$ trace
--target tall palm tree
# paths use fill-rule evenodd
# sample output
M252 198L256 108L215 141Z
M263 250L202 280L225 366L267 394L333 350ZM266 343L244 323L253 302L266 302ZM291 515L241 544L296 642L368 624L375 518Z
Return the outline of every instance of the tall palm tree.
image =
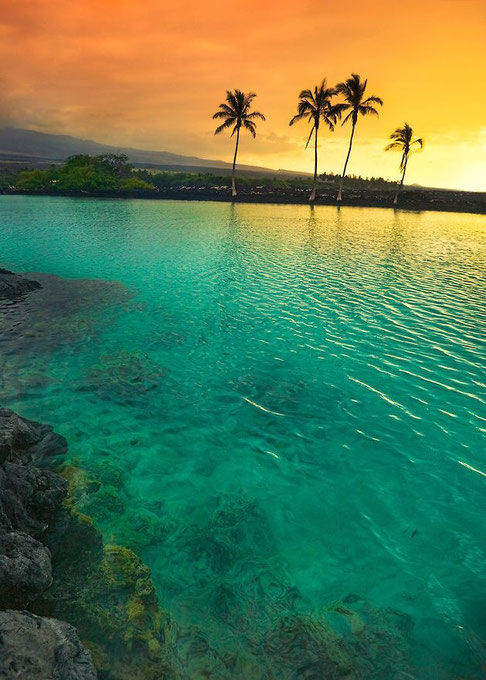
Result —
M337 201L341 203L342 197L343 185L346 174L347 167L351 152L356 124L359 116L374 115L378 116L378 112L374 105L375 104L382 106L383 102L381 98L373 95L365 98L365 93L368 80L361 81L360 76L352 73L350 78L343 82L339 83L336 87L337 92L343 95L344 99L342 106L342 111L349 111L342 123L343 126L350 119L352 123L352 126L348 150L340 183Z
M386 146L385 150L398 150L402 152L402 156L400 166L400 170L402 170L401 180L396 192L393 203L396 205L398 202L398 198L403 186L407 165L410 154L414 151L419 149L414 146L417 145L422 149L424 145L424 140L421 138L412 139L413 135L413 129L406 122L402 128L398 128L390 135L391 143Z
M303 119L307 119L312 126L305 148L307 149L313 134L315 135L314 146L314 168L313 187L309 199L310 203L314 201L316 196L318 163L318 133L321 120L332 132L342 110L342 104L333 105L331 100L336 93L335 88L328 88L325 77L319 86L315 86L313 92L309 89L301 91L299 95L298 112L291 120L289 124L291 126L295 123Z
M241 128L243 127L249 131L255 139L256 133L256 128L255 119L266 120L264 115L258 111L250 112L252 102L257 94L251 92L247 94L236 88L235 91L226 91L226 103L221 103L217 112L213 115L213 119L224 119L223 123L217 127L214 134L216 135L233 126L231 137L236 133L236 140L232 171L232 197L237 195L235 180L235 173Z

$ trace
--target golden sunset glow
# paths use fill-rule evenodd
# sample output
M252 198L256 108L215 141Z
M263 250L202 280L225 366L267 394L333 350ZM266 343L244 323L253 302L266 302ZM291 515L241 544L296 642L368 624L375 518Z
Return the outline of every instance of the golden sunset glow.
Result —
M306 129L304 124L289 128L289 120L295 113L299 90L316 85L326 75L331 86L354 72L369 80L368 90L385 100L379 118L360 119L348 173L398 179L399 154L383 152L390 132L407 121L425 141L425 151L412 157L406 181L440 187L486 190L486 55L485 4L483 0L410 0L399 2L345 0L341 2L270 0L258 3L210 1L184 3L155 0L136 2L105 0L56 3L40 0L23 3L3 0L0 20L2 75L2 123L44 131L82 136L109 143L231 161L232 141L226 136L214 137L212 115L227 89L238 87L258 94L254 107L266 114L267 122L259 124L256 140L243 136L238 162L312 172L312 150L305 151ZM341 172L349 135L348 125L320 137L320 171Z

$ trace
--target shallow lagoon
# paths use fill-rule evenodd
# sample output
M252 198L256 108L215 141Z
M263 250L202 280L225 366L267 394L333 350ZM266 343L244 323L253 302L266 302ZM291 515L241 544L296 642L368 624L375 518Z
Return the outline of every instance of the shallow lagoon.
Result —
M161 604L181 622L202 626L215 647L248 647L258 630L285 613L332 611L336 602L350 602L357 595L376 608L392 608L410 617L406 636L411 646L415 677L421 680L479 679L484 668L486 548L485 502L486 364L486 218L481 216L322 207L19 197L0 197L0 265L21 272L42 272L72 279L95 278L124 284L123 294L102 296L34 332L0 339L2 362L1 401L22 415L47 422L69 439L71 459L102 477L102 488L84 501L82 509L95 517L107 541L125 543L136 549L151 568Z

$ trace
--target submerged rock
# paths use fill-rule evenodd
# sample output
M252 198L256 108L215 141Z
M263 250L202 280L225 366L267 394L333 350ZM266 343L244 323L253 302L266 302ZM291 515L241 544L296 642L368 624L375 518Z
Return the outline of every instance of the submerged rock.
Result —
M2 611L0 615L0 642L1 646L0 663L0 678L20 678L24 680L96 680L97 676L90 654L82 645L73 627L67 623L54 619L38 617L26 611Z
M40 288L41 284L37 281L29 279L5 269L0 268L0 298L6 298L13 299L23 295L29 292Z
M9 300L2 301L0 295L0 338L2 350L17 373L24 368L26 355L31 359L45 353L50 354L58 347L88 341L114 320L118 314L119 306L131 300L131 294L121 283L99 279L67 279L35 272L34 276L38 284L35 296L22 296L13 303Z
M100 398L118 401L123 403L152 391L158 386L165 373L165 369L152 360L149 356L142 352L123 350L118 350L112 354L100 356L98 364L93 366L87 371L85 379L79 389L83 391L92 391Z

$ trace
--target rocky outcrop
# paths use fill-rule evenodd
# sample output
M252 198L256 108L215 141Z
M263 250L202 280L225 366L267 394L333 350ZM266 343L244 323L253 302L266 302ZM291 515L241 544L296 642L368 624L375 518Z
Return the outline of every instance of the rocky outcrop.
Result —
M21 418L8 409L0 409L0 608L25 607L50 585L52 579L51 558L49 550L41 541L45 531L59 510L66 492L67 484L52 472L31 466L33 462L40 463L46 458L50 458L66 451L66 442L61 436L54 434L52 428Z
M22 418L9 409L0 408L0 464L6 462L24 465L32 463L37 464L42 463L44 459L66 454L67 449L67 442L63 437L55 433L52 427Z
M7 298L12 299L24 295L29 292L37 289L42 286L39 282L25 278L8 270L0 268L0 298Z
M53 619L42 618L27 612L11 611L28 607L52 584L51 553L45 542L49 527L62 509L68 483L52 472L35 466L65 453L67 448L65 439L53 432L52 428L20 417L8 409L0 409L0 611L0 628L0 678L71 680L95 680L96 674L90 655L83 647L74 629L69 624Z
M136 677L151 680L174 677L168 657L171 620L158 606L150 571L130 549L118 546L104 546L101 535L89 517L78 512L71 499L72 471L67 480L41 465L59 463L67 448L65 439L53 432L52 428L20 417L9 409L0 409L0 654L0 678L73 679L96 678L94 667L78 636L92 653L97 667L106 679L123 680ZM86 480L87 491L99 488ZM31 612L11 611L27 609Z
M0 678L8 679L19 678L23 680L96 680L97 675L89 652L85 650L72 626L56 619L38 617L26 611L8 611L0 612Z
M0 535L0 601L3 607L22 607L26 606L51 584L52 577L50 555L49 551L38 541L28 535L16 531Z

